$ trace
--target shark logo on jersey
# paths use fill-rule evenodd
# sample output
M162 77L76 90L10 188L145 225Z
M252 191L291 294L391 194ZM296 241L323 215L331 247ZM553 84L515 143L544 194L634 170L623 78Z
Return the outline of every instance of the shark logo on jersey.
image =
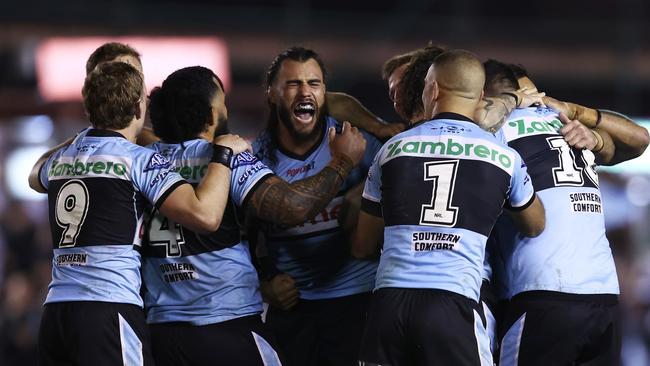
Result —
M235 156L233 163L233 164L232 168L236 168L242 166L255 164L258 160L256 157L247 151L245 151Z
M143 171L143 172L147 172L153 170L168 168L171 166L171 162L166 158L162 155L158 153L154 153L151 157L149 161Z

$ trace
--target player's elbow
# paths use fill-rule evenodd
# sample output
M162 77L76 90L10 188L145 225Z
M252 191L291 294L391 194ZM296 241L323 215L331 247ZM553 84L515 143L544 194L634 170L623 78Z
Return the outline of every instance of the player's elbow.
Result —
M217 215L213 212L206 212L204 213L196 212L189 225L187 224L184 225L196 233L201 234L208 234L217 231L221 223L222 217L221 215Z
M351 247L351 254L354 258L359 259L366 259L373 256L375 252L370 250L360 245L353 244Z
M527 237L533 238L538 236L542 234L545 228L545 220L541 220L541 222L538 222L532 225L528 225L524 230L524 231L521 233Z

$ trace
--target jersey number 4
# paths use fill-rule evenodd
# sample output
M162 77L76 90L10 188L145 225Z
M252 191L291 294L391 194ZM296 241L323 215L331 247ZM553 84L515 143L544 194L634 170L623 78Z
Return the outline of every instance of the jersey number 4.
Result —
M181 245L185 243L184 235L182 226L170 220L158 212L157 211L150 225L149 236L150 245L154 246L164 246L166 249L166 257L181 257Z
M59 243L59 248L65 248L74 247L78 236L80 232L88 211L89 197L88 190L83 181L74 179L65 183L59 191L56 199L55 216L57 225L63 229Z
M451 202L453 195L458 164L458 160L452 161L428 162L424 164L424 181L433 181L433 187L431 200L430 204L422 205L421 212L420 225L453 227L456 223L458 212L458 207L451 206Z

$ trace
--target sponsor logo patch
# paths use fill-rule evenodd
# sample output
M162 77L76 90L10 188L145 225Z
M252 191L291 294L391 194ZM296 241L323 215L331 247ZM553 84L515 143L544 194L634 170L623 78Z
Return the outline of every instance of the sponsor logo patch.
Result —
M162 155L158 153L154 153L151 157L145 168L144 168L143 172L148 172L148 171L161 169L168 168L171 166L171 162L166 158Z
M236 168L242 166L251 165L255 164L258 160L256 157L247 151L245 151L235 156L235 158L233 162L233 168Z

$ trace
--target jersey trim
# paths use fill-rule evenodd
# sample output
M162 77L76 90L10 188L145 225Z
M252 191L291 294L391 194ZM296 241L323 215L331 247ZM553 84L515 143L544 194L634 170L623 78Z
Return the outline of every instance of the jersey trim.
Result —
M512 297L511 301L518 300L531 300L535 301L540 300L565 301L597 303L607 305L614 305L619 304L618 295L614 294L578 294L544 290L535 290L531 291L522 292Z
M86 136L97 137L117 137L126 139L127 138L123 135L113 130L101 129L92 128L92 129L87 132Z
M530 199L524 204L520 206L513 206L508 202L505 203L505 208L511 211L522 211L530 206L534 202L536 195L534 191Z
M276 175L272 174L274 173L268 173L262 177L248 189L243 200L242 201L241 208L242 208L246 209L248 202L253 195L255 190L265 181L271 177Z
M362 197L361 204L361 210L370 215L381 218L383 215L380 203L372 201L364 197Z
M184 180L180 180L171 185L165 192L161 194L159 198L155 204L154 207L157 211L161 207L164 202L173 191L180 186L185 184L189 184L188 182Z

